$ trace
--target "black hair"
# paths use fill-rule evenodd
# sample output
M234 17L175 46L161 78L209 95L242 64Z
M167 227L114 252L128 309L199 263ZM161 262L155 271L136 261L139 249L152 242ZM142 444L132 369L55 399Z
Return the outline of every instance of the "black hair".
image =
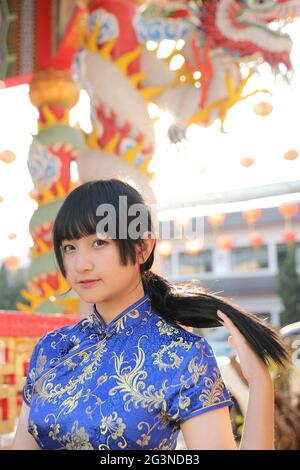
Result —
M283 340L275 329L253 314L249 313L230 301L209 291L202 286L201 282L183 283L172 283L163 277L151 271L154 259L155 243L151 253L145 263L140 265L141 278L145 292L149 295L152 307L158 315L178 325L183 325L195 328L206 328L223 326L223 322L217 315L218 309L226 314L247 340L262 361L267 365L273 361L277 364L285 366L290 359L288 350ZM77 239L96 233L100 217L96 215L98 206L102 204L111 204L116 209L117 235L119 231L119 196L127 196L127 207L140 203L147 213L147 231L154 233L154 229L150 211L140 193L128 183L116 179L92 181L85 183L75 189L67 196L60 209L54 222L53 233L53 242L55 254L61 273L66 276L61 248L62 241ZM113 241L117 242L121 264L135 263L137 254L136 249L137 245L142 246L144 241L142 237L132 239L127 232L126 238L117 238ZM134 216L128 216L126 230Z

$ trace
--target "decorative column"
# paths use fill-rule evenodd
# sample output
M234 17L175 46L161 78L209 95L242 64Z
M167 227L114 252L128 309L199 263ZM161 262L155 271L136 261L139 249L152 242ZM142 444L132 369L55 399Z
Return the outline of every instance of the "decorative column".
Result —
M124 178L135 185L141 192L147 204L156 205L156 200L151 185L152 174L149 170L149 164L153 156L155 143L154 122L150 117L148 111L148 104L164 90L163 86L146 86L144 81L147 75L143 70L141 56L144 46L140 44L137 38L134 22L139 6L132 0L86 0L87 16L86 24L82 31L82 44L74 59L73 66L74 77L89 94L91 101L91 110L92 132L86 135L85 148L78 153L78 168L80 180L84 182L96 179ZM160 263L157 253L153 267L155 271L160 271ZM157 227L157 215L154 209L152 213L153 222Z
M69 290L67 283L58 271L54 261L53 245L51 234L54 219L66 195L74 188L76 184L72 184L70 176L70 164L76 160L78 153L84 146L80 128L72 128L69 124L69 111L79 100L79 89L72 79L69 71L49 70L38 72L33 78L30 88L30 98L33 105L37 107L39 112L38 133L34 138L29 152L28 167L35 186L31 196L39 204L30 221L30 229L34 243L31 252L32 261L29 270L27 289L21 291L22 296L29 302L29 306L21 303L17 303L17 309L25 311L74 313L78 311L79 304L75 294L60 295Z

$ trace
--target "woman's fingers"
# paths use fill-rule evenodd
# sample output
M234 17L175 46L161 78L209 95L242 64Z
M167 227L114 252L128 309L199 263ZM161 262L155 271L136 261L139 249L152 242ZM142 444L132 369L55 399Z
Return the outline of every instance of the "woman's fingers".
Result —
M251 377L256 380L257 373L257 369L261 369L263 365L264 374L266 369L265 364L262 364L261 359L256 355L254 350L251 347L247 340L243 335L228 317L228 316L218 310L217 315L222 321L225 327L229 330L230 334L228 340L228 344L233 347L236 351L239 358L242 373L248 382L249 384Z
M228 316L223 313L222 311L218 310L217 313L218 316L223 320L225 325L230 331L234 332L234 334L240 333L238 329L228 317Z
M244 342L244 338L240 331L239 330L228 317L228 316L223 313L222 311L218 310L217 313L218 316L223 320L224 324L228 329L232 335L236 346L238 344L241 342L242 343Z
M229 336L228 338L228 342L231 347L235 349L237 349L236 345L232 336Z

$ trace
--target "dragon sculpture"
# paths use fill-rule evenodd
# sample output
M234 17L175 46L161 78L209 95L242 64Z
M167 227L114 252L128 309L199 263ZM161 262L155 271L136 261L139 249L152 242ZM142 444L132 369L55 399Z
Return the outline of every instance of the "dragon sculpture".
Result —
M81 0L77 3L85 12L77 26L80 38L80 45L73 59L72 71L75 81L88 92L91 100L92 132L84 136L84 145L73 143L70 159L77 160L80 182L98 178L129 177L142 190L148 203L153 204L155 199L150 183L153 174L149 167L155 147L154 122L149 113L149 103L155 103L161 111L167 111L175 117L175 123L169 133L170 140L175 143L181 139L188 125L195 124L206 126L219 119L223 130L227 113L236 103L262 90L251 89L251 77L261 63L268 63L274 72L289 76L292 71L290 56L292 45L290 38L282 28L300 14L300 0L225 0L179 1L91 0ZM168 40L172 47L168 55L161 58L160 50L163 40ZM47 206L39 207L34 215L34 233L37 238L40 229L38 211ZM37 144L32 150L31 162L38 160L34 156L38 150L39 160L44 153ZM36 299L38 295L28 283L27 300ZM55 150L55 135L48 129L47 141ZM42 273L35 272L35 278L47 275L46 264ZM181 66L172 67L177 55ZM35 259L35 266L41 265L38 255ZM53 220L53 214L48 219L45 213L43 221ZM55 298L55 290L52 283L51 294ZM39 305L39 310L44 311L43 305ZM45 246L36 240L37 246Z
M80 153L78 160L80 177L82 182L98 175L107 176L128 174L149 189L142 176L149 178L148 165L151 159L155 143L153 125L147 109L149 102L156 103L160 109L170 112L174 117L178 128L185 128L191 124L207 125L219 118L223 127L228 110L239 101L262 90L254 90L248 94L244 93L245 87L259 64L267 61L276 73L289 73L292 68L290 57L292 41L282 30L283 25L293 19L300 10L300 0L208 0L204 2L186 1L157 1L143 2L127 0L85 0L88 16L85 29L82 34L82 44L74 61L75 78L90 93L92 109L93 132L86 139L87 149ZM159 59L156 50L148 51L146 46L151 42L158 48L164 39L173 40L173 50L167 58ZM170 70L170 64L175 55L183 56L184 63L178 70ZM242 73L241 64L247 67L248 72L246 76ZM180 41L184 45L181 50L177 47ZM280 22L275 30L275 21Z
M260 90L255 90L248 95L244 93L244 88L260 63L267 62L275 73L283 73L288 75L292 68L290 57L292 42L289 36L282 32L283 26L300 14L300 2L296 0L208 0L199 6L200 2L179 2L175 1L157 2L149 2L138 14L135 18L136 29L139 40L146 45L148 40L159 44L163 39L184 40L185 44L181 52L185 60L184 64L176 73L176 78L168 82L166 91L157 99L157 104L172 113L181 125L197 124L204 125L209 124L217 118L221 120L222 128L228 111L233 105ZM145 51L144 66L148 73L147 86L152 83L159 84L162 76L166 77L169 71L165 70L161 63L155 67L153 57ZM241 65L246 66L248 72L247 76L242 75ZM175 49L173 55L179 52Z

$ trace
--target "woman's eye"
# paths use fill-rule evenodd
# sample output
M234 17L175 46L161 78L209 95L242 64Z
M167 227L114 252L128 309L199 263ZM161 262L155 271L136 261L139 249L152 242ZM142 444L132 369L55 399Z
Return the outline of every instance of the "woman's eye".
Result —
M73 246L68 244L69 245L65 245L62 247L62 251L65 253L72 251L74 248Z
M247 0L246 3L249 7L257 8L262 9L268 9L275 5L275 0Z
M94 241L94 245L97 246L103 246L106 242L104 240L98 239Z

